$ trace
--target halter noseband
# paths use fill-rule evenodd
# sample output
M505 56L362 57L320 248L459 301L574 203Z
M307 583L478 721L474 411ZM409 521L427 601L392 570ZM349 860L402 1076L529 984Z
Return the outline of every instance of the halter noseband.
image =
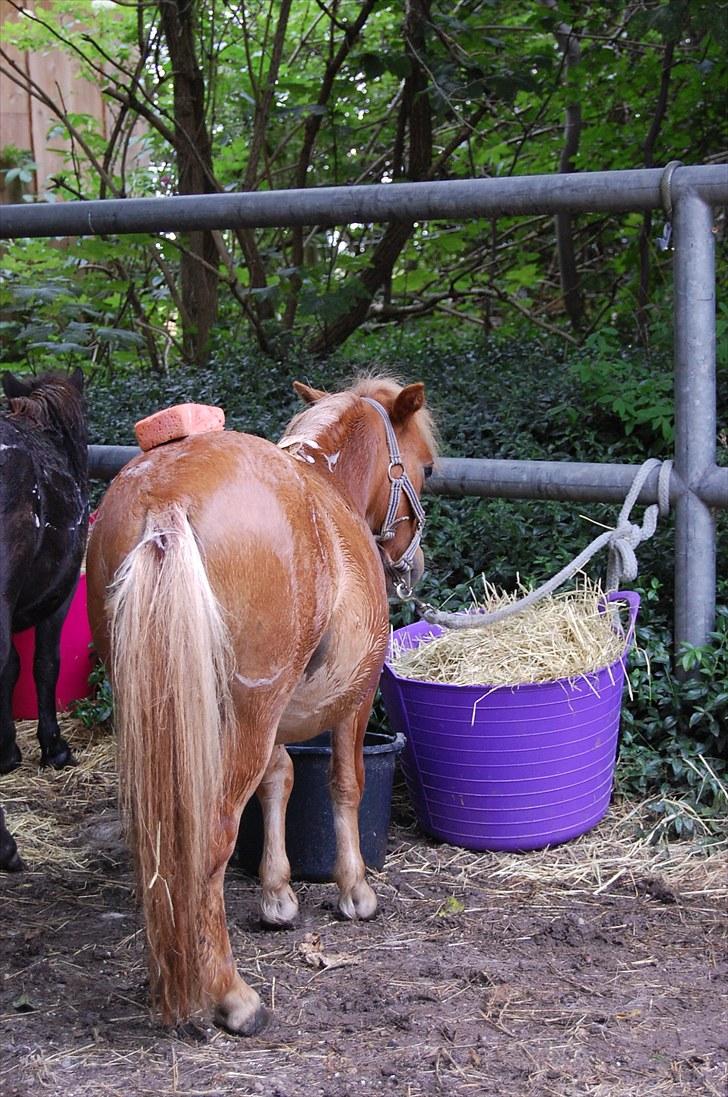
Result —
M408 547L398 560L393 560L382 550L382 556L385 568L393 574L397 596L407 598L413 592L410 581L415 556L419 548L426 519L425 513L417 493L408 476L401 457L396 436L388 412L379 402L369 397L361 397L364 401L373 407L383 420L389 452L388 476L390 483L390 493L388 507L380 532L374 536L379 547L395 538L397 522L408 520L404 517L396 518L402 493L406 495L412 509L415 531Z

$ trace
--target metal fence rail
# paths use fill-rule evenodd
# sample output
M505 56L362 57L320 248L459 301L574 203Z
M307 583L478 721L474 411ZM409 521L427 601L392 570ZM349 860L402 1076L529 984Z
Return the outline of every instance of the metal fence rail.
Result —
M308 225L332 225L355 221L408 221L579 212L629 212L663 208L673 225L674 265L676 442L669 495L675 506L675 640L704 643L715 622L716 544L714 508L728 506L728 470L716 466L715 280L713 207L728 202L728 165L680 166L671 163L667 168L425 183L417 183L68 203L61 205L22 205L0 207L0 238ZM627 465L446 459L431 487L446 494L613 502L623 498L637 468ZM136 451L132 447L91 447L92 474L107 479ZM656 473L646 483L640 502L656 500Z
M616 212L645 211L663 206L665 172L661 168L641 170L335 187L158 198L116 199L48 205L17 205L0 208L0 237L132 233L247 227L254 228L344 224L348 222L403 221L471 218L509 215L607 211ZM673 205L688 192L711 206L726 201L728 169L722 165L680 167L671 174L669 190Z
M631 464L539 461L444 457L439 459L436 469L425 485L425 492L453 497L503 498L513 500L543 500L585 502L621 503L627 494L640 466ZM90 445L89 452L91 475L96 479L109 480L129 461L142 451L134 446ZM717 467L700 485L700 497L711 507L728 507L728 467ZM640 506L658 502L658 469L649 473L637 499ZM670 504L674 505L684 490L673 470L670 480Z

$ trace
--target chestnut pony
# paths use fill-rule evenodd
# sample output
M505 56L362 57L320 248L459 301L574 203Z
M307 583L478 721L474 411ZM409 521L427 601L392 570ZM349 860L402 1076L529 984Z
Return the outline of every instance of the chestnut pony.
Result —
M122 810L136 866L138 891L143 906L153 997L166 1023L180 1023L199 1008L212 1011L217 1024L235 1034L255 1034L268 1018L257 994L237 973L228 936L223 893L225 868L234 849L241 810L256 789L263 809L265 838L260 869L264 921L288 925L298 913L284 843L285 810L292 783L292 765L283 744L304 741L329 728L332 734L332 790L337 848L335 876L343 916L369 919L378 906L360 854L357 813L363 787L363 739L388 640L387 569L395 582L416 581L424 567L418 543L424 518L418 496L434 455L433 431L421 383L403 387L388 378L367 378L331 396L297 383L295 389L308 405L292 422L278 446L261 438L228 431L193 436L141 454L123 469L105 493L86 556L89 614L97 649L109 665L115 700Z

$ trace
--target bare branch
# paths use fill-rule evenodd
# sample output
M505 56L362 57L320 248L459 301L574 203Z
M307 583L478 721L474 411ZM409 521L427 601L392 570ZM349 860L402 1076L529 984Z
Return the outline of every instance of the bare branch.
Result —
M276 28L270 62L262 96L256 103L254 123L247 166L243 185L246 190L251 189L256 177L260 155L264 144L271 109L274 99L274 93L280 67L292 0L281 0L278 22Z
M652 229L652 211L645 211L643 218L638 245L640 264L640 275L637 298L636 322L639 340L645 347L648 343L648 320L647 307L649 299L650 273L650 240ZM654 149L667 109L670 82L672 74L675 40L671 39L667 42L661 68L661 80L652 121L643 146L644 165L648 168L652 167L654 162Z

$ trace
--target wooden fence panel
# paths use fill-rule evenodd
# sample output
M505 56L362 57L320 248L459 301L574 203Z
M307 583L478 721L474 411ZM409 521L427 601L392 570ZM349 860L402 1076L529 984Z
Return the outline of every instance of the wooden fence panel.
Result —
M42 196L49 187L53 175L68 169L68 157L72 150L72 141L62 136L48 137L48 133L59 120L50 106L43 103L26 88L21 87L4 72L0 72L0 169L10 166L2 150L10 146L27 151L37 166L37 172L32 183L25 187L25 192ZM60 50L51 50L41 53L21 52L9 46L3 46L11 58L45 95L67 112L87 114L97 119L101 133L107 137L113 126L112 107L104 98L100 87L82 78L77 63L72 56ZM23 192L18 184L4 186L4 177L0 175L0 203L20 201ZM4 24L19 17L9 0L0 0L0 40ZM53 0L43 0L34 4L30 1L25 6L31 10L44 11L44 18L53 18ZM147 161L141 147L132 159L135 166Z

